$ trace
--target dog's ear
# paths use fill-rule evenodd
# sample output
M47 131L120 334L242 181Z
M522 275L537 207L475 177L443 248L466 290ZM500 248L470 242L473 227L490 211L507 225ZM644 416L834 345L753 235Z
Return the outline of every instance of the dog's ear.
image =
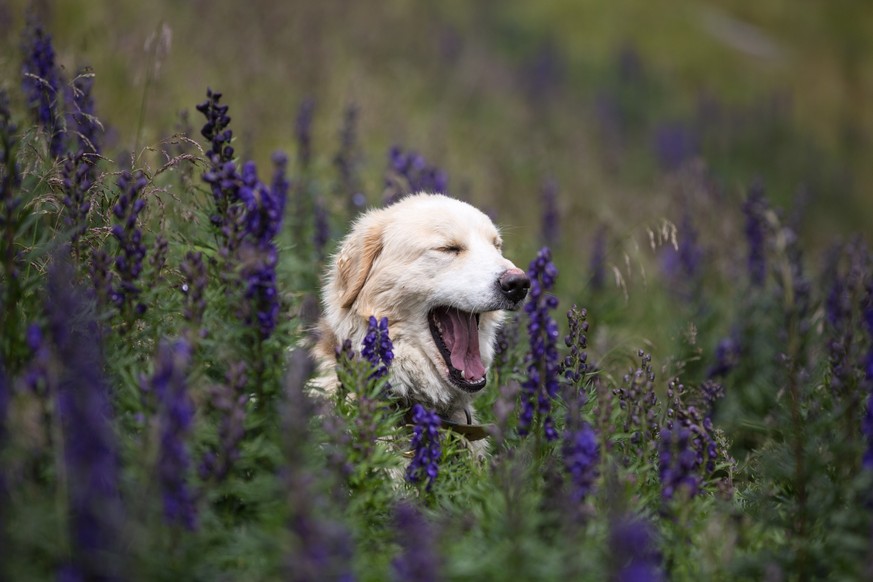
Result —
M383 229L381 224L372 224L364 228L362 233L347 240L343 246L337 259L337 277L336 281L340 295L340 305L346 309L350 308L358 296L366 282L375 261L381 252L383 247L382 237Z

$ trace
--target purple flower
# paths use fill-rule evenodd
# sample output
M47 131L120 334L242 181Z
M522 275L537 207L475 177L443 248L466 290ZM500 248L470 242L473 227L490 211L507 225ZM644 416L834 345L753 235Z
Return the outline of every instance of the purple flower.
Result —
M560 365L560 373L570 385L577 385L589 370L587 347L587 335L589 328L587 320L587 308L579 309L575 304L567 314L569 331L564 340L569 352ZM581 405L585 401L578 403Z
M97 300L98 306L104 307L117 302L117 293L113 284L112 259L104 249L93 249L91 257L91 261L89 267L89 272L92 284Z
M678 494L691 498L697 494L699 486L699 478L696 474L699 466L698 454L691 447L691 430L681 426L661 430L659 450L659 472L662 488L662 499L671 500Z
M613 521L610 525L609 541L612 569L613 573L610 579L619 582L657 582L664 579L660 566L660 556L656 546L651 526L647 522L635 517L623 517Z
M315 198L313 205L314 225L313 242L314 248L319 259L323 261L326 247L331 238L328 214L323 202L320 198Z
M46 309L49 331L57 362L61 363L56 382L57 411L62 439L65 480L69 502L72 568L85 579L97 579L115 573L120 555L122 525L124 513L119 490L120 465L116 445L108 383L103 373L104 365L96 322L88 314L87 303L82 292L74 283L74 274L69 264L56 264L51 265L48 275Z
M618 398L619 406L624 415L623 431L631 436L630 441L632 448L631 455L642 454L646 443L656 438L659 433L658 417L660 412L654 386L655 376L651 362L651 355L639 349L638 354L641 363L635 368L631 368L623 377L621 386L613 390L613 395Z
M245 301L242 310L243 317L247 324L257 329L261 338L266 339L271 335L278 322L281 302L276 284L276 267L278 260L278 253L274 240L281 227L286 200L287 184L284 178L286 159L284 155L278 153L274 158L276 173L272 187L268 187L258 180L254 162L244 164L239 192L240 198L245 206L245 231L239 249L239 258L242 264L241 276L245 287L244 294Z
M157 471L163 499L164 517L168 523L180 525L190 530L196 529L196 509L193 496L187 484L190 460L186 439L191 430L194 416L194 407L187 393L187 374L191 356L190 345L182 339L172 343L162 342L159 348L154 372L149 385L159 404L159 427L160 441L157 465Z
M101 134L103 129L95 114L95 108L92 90L94 75L89 70L79 70L70 88L70 94L67 99L67 105L69 112L68 130L74 131L77 139L76 150L83 153L86 159L95 163L94 155L101 153Z
M50 346L45 340L41 326L31 322L26 331L26 341L30 354L30 359L27 363L24 370L24 385L35 394L45 394L48 388L51 360Z
M211 222L220 229L226 239L229 235L222 230L228 227L228 213L230 205L238 201L237 191L239 186L235 163L233 165L234 149L231 144L233 133L228 127L231 119L227 114L228 106L219 104L222 94L208 89L206 101L197 105L196 109L204 115L207 120L200 132L210 143L206 154L211 166L203 173L202 180L210 185L217 212L211 217Z
M312 153L312 125L315 108L315 101L311 98L307 98L300 105L295 122L295 134L298 146L298 153L297 157L301 172L305 173L310 168Z
M55 61L55 55L50 35L45 32L39 23L29 22L25 36L24 47L25 53L22 69L23 80L21 84L36 123L49 134L49 152L53 158L59 158L63 151L64 131L59 122L58 108L61 104L63 79Z
M398 146L393 146L389 152L389 168L386 174L384 199L386 206L393 204L409 194L421 192L440 193L447 194L447 176L442 170L434 166L429 165L422 156L414 152L405 152Z
M748 267L750 280L753 286L763 286L766 279L766 254L767 220L765 214L769 207L764 194L763 183L756 180L750 187L747 197L743 204L742 209L745 216L745 232L748 249Z
M345 197L350 215L354 215L362 209L366 203L366 199L361 190L361 184L358 175L358 167L360 163L360 154L358 150L357 131L358 107L354 104L350 104L346 107L343 117L343 122L340 132L340 148L334 158L333 162L339 174L339 187L341 196Z
M436 542L434 533L430 525L417 507L407 502L401 502L394 509L393 521L396 538L401 548L401 553L391 561L392 579L402 582L432 582L440 579L440 559L436 552Z
M94 183L93 168L93 162L85 157L81 151L71 156L65 157L61 169L61 177L64 193L63 203L66 210L64 219L66 224L72 231L71 242L74 253L78 254L78 240L87 230L87 216L91 206L88 194Z
M661 123L656 129L653 141L653 148L661 168L667 171L672 171L681 167L685 161L697 155L698 151L697 139L688 127L681 122Z
M426 491L430 490L439 472L439 462L442 454L441 443L441 436L439 432L441 420L437 413L426 409L417 402L412 408L413 435L411 446L414 456L406 470L406 479L412 483L421 483L426 481Z
M223 94L207 89L207 100L197 105L196 109L207 118L207 123L201 128L201 134L211 143L207 156L215 168L233 160L234 152L233 148L230 144L233 137L232 130L227 129L231 119L227 114L229 106L218 104Z
M562 453L564 466L570 480L571 488L571 499L576 503L583 502L592 489L598 474L598 467L600 455L597 434L589 424L583 423L582 427L577 430L565 432Z
M551 251L545 246L530 264L527 274L531 281L531 288L524 308L529 317L528 330L530 349L525 358L527 369L527 377L522 384L521 402L522 406L518 425L520 434L525 435L529 433L534 422L535 413L541 420L545 436L550 441L559 438L550 413L553 399L557 397L559 386L559 357L557 347L559 332L557 323L548 312L557 308L558 302L556 297L548 293L553 288L558 272L551 260Z
M683 215L678 232L677 249L670 246L664 248L662 258L662 269L677 288L693 288L699 278L700 264L704 255L703 249L698 245L698 233L694 226L690 213L686 211Z
M606 273L606 246L607 232L605 226L601 226L597 231L593 241L590 262L590 283L592 290L597 291L603 289L605 283Z
M541 190L542 216L541 214L541 238L545 246L554 246L557 242L559 235L560 212L558 206L558 189L557 182L553 179L548 179L543 184Z
M368 323L368 330L362 342L361 356L371 364L374 370L370 377L372 379L377 379L386 375L394 357L393 350L393 345L389 335L387 316L377 321L374 316L370 316Z
M740 356L740 345L739 334L735 332L729 336L722 338L716 346L715 353L715 360L707 372L707 379L711 379L728 375L737 366Z
M112 228L112 233L119 245L119 253L115 259L115 270L120 280L120 284L114 296L114 301L119 309L123 310L133 308L138 315L145 311L145 304L136 302L141 292L137 283L143 267L143 260L146 254L146 249L138 223L139 215L145 207L145 201L140 197L148 181L142 172L138 171L134 174L124 171L118 179L118 186L121 191L117 202L113 208L113 213L118 221Z

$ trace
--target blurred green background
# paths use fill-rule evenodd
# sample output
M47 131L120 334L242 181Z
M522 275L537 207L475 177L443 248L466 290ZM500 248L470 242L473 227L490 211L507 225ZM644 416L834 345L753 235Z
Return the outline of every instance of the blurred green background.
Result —
M309 96L316 101L315 154L326 165L336 149L344 105L354 102L359 108L369 198L378 202L388 147L396 142L416 150L448 172L453 192L497 212L500 221L534 237L539 227L535 205L544 176L555 176L559 186L563 222L569 235L602 221L627 228L650 214L667 213L669 193L651 159L652 133L659 122L705 124L706 104L753 119L734 119L699 139L702 156L731 196L739 197L752 177L763 176L770 196L788 208L800 187L808 188L811 211L803 229L827 232L870 227L873 210L865 186L871 179L870 139L873 113L873 4L848 0L796 3L786 1L672 2L561 0L400 1L360 2L333 0L310 2L259 0L236 2L154 0L148 3L81 0L0 3L3 70L16 70L26 9L36 12L53 35L60 62L69 71L88 64L97 72L95 91L100 118L115 130L114 146L119 152L154 144L178 130L178 113L202 100L207 86L225 93L242 155L263 162L274 148L293 149L293 126L297 108ZM598 99L606 94L620 101L624 123L618 146L606 136Z

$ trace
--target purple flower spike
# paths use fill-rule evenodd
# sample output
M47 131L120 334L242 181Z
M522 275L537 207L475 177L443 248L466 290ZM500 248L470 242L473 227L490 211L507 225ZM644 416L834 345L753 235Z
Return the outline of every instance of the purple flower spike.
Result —
M146 254L146 249L138 222L138 218L145 206L145 201L140 197L148 181L142 172L131 173L125 170L117 180L120 193L118 201L112 210L117 221L111 230L119 245L119 253L115 259L115 270L120 280L120 285L112 298L119 309L134 309L135 313L142 314L145 310L145 305L137 301L141 291L138 285L138 280L143 268L143 260Z
M616 520L610 525L609 542L613 574L609 579L621 582L659 582L664 579L660 566L660 556L656 546L651 526L646 522L640 519L632 517L624 517Z
M691 446L691 431L684 427L676 426L672 429L666 428L661 431L659 453L659 469L662 488L662 496L664 500L671 500L679 493L691 498L697 494L699 486L699 479L697 472L700 462L698 455Z
M426 481L426 491L430 490L439 472L439 462L442 454L441 443L441 436L438 430L441 424L440 418L435 412L429 411L419 404L415 404L412 410L412 421L414 426L411 446L415 454L406 471L406 479L412 483L421 483Z
M25 42L25 56L22 68L22 83L24 93L37 124L47 132L49 137L49 152L53 158L59 158L63 152L65 132L59 123L58 109L62 102L62 88L63 82L60 71L55 62L55 55L50 35L46 33L40 25L32 22L28 24Z
M157 471L163 498L164 517L168 523L180 525L190 530L196 529L196 509L193 496L186 479L190 464L190 457L185 439L190 432L194 416L194 407L187 393L187 381L186 376L191 356L190 347L186 341L180 340L173 343L163 342L159 348L155 371L150 382L150 386L159 404L159 420L160 442Z
M753 285L760 287L764 285L766 278L766 254L767 220L765 214L769 207L765 197L763 185L760 181L756 181L750 186L747 198L743 204L742 209L745 216L745 233L748 246L748 268L750 280Z
M409 503L400 503L394 508L394 524L397 535L397 540L401 547L401 553L391 562L393 579L399 582L415 581L422 582L434 582L441 579L439 573L440 565L439 558L435 551L435 536L430 525L417 507Z
M545 246L530 264L528 273L531 283L530 291L524 308L529 317L528 330L530 345L530 350L526 356L527 378L522 384L521 404L522 408L519 417L518 429L520 434L527 435L530 431L536 416L542 420L542 424L547 440L556 440L558 436L551 417L551 405L559 390L559 357L557 346L559 332L557 323L549 312L557 308L558 302L556 297L548 293L553 288L558 272L551 260L551 251Z
M407 195L420 192L440 193L447 194L447 176L443 171L435 166L430 166L422 156L414 152L405 152L398 146L393 146L389 152L389 169L385 177L386 186L384 198L386 206L395 203Z
M62 365L56 380L57 412L61 430L66 489L69 501L71 557L69 568L83 579L109 579L119 577L120 543L124 513L119 490L120 465L112 419L113 414L107 380L103 374L104 366L96 321L87 316L87 303L82 292L74 285L72 268L67 264L55 264L49 269L46 308L49 335L52 339L56 360Z
M571 497L574 502L582 503L591 491L598 474L598 467L600 456L597 434L591 426L586 423L578 430L565 433L562 453L565 469L570 478L571 488Z
M392 361L394 357L393 350L393 345L389 335L388 326L388 319L385 317L377 321L375 317L371 316L368 323L368 331L362 343L361 356L373 366L374 370L371 375L371 379L375 379L383 377L387 373Z

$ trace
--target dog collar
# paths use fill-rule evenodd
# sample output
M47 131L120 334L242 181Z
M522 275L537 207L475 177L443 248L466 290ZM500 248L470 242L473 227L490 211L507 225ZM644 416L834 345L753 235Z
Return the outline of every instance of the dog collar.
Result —
M470 441L476 441L488 438L491 434L492 424L473 424L472 417L468 409L464 408L467 423L460 423L450 420L443 415L438 413L441 423L441 427L458 434ZM405 416L405 422L408 424L414 424L412 421L412 413L411 409L407 409Z

